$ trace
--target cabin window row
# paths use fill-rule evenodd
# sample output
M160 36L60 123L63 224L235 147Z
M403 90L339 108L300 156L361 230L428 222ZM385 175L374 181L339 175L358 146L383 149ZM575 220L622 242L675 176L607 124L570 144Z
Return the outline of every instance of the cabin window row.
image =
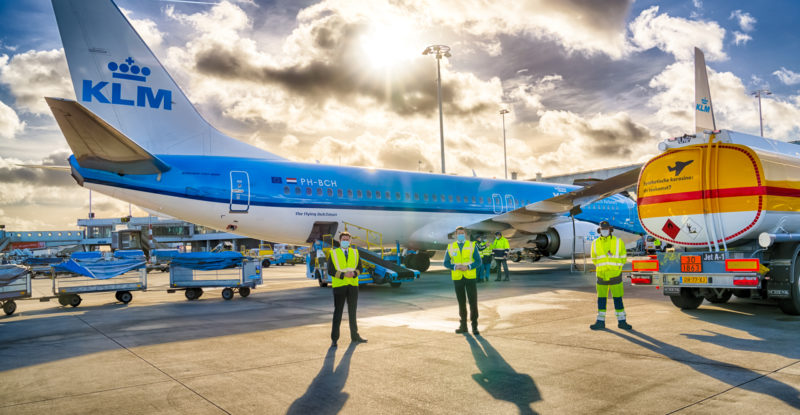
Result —
M400 192L381 191L361 190L344 189L320 188L302 187L294 186L293 193L298 196L307 196L334 197L334 192L338 198L348 198L388 200L407 201L413 200L418 201L422 200L426 202L448 202L482 204L486 203L491 205L492 201L491 197L486 198L482 197L454 195L420 193ZM291 195L292 189L288 186L284 186L283 192L287 195ZM524 204L528 203L527 199Z

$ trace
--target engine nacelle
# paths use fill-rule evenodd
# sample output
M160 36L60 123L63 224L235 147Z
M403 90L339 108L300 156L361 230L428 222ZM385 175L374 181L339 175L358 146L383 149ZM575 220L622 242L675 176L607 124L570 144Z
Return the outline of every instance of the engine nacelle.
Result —
M555 225L542 234L538 234L533 240L539 252L544 256L555 258L571 258L573 249L573 231L571 222L564 222ZM576 256L582 256L590 252L592 241L598 237L597 229L597 225L587 222L575 220L575 235L577 239L575 242L575 252Z

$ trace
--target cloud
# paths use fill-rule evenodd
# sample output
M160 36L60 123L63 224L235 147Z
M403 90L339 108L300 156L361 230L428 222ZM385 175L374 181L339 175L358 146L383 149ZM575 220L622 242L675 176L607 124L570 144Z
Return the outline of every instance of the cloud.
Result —
M119 8L148 46L152 49L159 49L163 41L164 34L157 27L156 23L150 19L137 19L133 17L133 12L124 8Z
M15 111L10 107L1 101L0 102L0 138L13 139L17 133L19 133L23 131L25 127L25 122L21 121Z
M0 58L0 83L6 84L14 97L16 106L24 111L35 114L50 114L49 108L44 100L45 96L61 97L74 99L74 91L71 83L63 48L46 51L37 51L33 50L15 55L6 61Z
M781 67L781 69L773 72L772 74L779 78L781 82L787 85L794 85L800 83L800 73L797 73L785 68L786 67Z
M749 41L753 38L749 35L738 31L734 31L733 33L734 37L734 42L737 46L746 44Z
M693 20L676 17L672 17L665 13L658 14L659 6L652 6L644 11L628 25L631 35L631 41L641 50L656 48L673 55L678 60L689 60L693 58L693 47L698 47L703 50L708 61L720 61L728 58L723 49L723 41L726 30L713 21Z
M50 187L58 187L75 186L75 181L71 176L68 170L64 171L20 166L24 165L65 166L70 153L66 152L57 152L49 155L38 161L26 161L4 158L0 157L0 182L6 186L14 184L23 185L32 185Z
M729 18L737 21L741 30L745 32L749 32L753 30L757 20L748 13L737 9L731 13Z

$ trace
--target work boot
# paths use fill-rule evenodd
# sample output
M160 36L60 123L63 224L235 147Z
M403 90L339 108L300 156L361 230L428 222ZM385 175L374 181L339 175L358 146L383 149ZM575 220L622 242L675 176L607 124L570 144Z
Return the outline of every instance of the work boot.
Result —
M473 325L472 330L473 334L476 336L480 335L480 332L477 325Z
M503 280L505 281L509 281L509 278L507 277Z
M367 340L359 336L359 337L351 339L351 342L354 343L367 343Z
M603 321L597 320L594 324L590 325L590 329L593 330L600 330L605 328L605 322Z
M622 320L618 321L618 328L626 330L632 330L632 326L625 321L627 320Z
M455 330L455 333L458 334L463 334L468 332L468 329L465 323L462 323L459 328Z

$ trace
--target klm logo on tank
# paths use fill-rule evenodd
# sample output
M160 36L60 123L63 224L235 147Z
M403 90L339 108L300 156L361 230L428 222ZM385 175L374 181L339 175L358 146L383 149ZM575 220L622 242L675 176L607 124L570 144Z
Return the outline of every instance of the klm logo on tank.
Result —
M94 83L90 80L83 80L82 95L82 101L87 102L95 101L100 103L154 108L158 109L171 110L172 102L172 91L161 89L156 91L145 85L136 85L135 96L131 95L123 96L123 83L115 82L110 83L110 98L108 88L109 82L105 81ZM109 62L107 67L112 73L112 78L117 79L145 83L151 72L150 68L137 66L133 58L129 57L121 63Z
M703 98L699 104L696 104L696 110L702 112L706 112L706 113L710 111L710 107L708 104L708 99L704 98Z

